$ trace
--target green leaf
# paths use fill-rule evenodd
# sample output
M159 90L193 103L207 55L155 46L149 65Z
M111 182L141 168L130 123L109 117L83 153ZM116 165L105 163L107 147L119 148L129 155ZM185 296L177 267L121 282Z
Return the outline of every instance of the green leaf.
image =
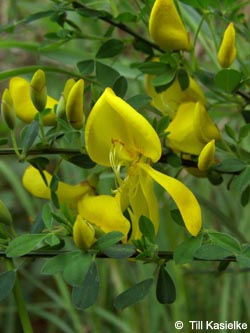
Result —
M113 91L117 94L116 95L122 98L124 97L127 91L128 85L128 83L125 77L123 76L119 76L114 83L113 87Z
M170 122L170 118L167 114L166 116L163 116L159 121L157 124L157 128L156 129L158 134L159 134L163 133L166 129Z
M59 200L56 192L52 191L51 192L51 200L55 207L58 209L60 208Z
M154 226L151 220L147 217L142 215L139 220L139 227L141 232L143 236L147 238L150 242L155 243L155 239L156 239Z
M187 71L183 69L179 69L177 72L177 78L179 83L182 90L186 90L189 86L189 77Z
M44 170L49 163L50 163L49 159L48 159L44 157L40 156L41 157L38 157L27 159L27 163L28 162L36 168L40 170Z
M67 262L67 264L64 269L63 276L66 281L71 285L80 287L84 282L84 281L89 269L92 262L92 256L89 254L82 252L77 253L79 254L74 255L74 259L69 262Z
M174 253L174 259L177 265L178 264L182 264L192 262L194 257L194 254L196 251L201 245L201 243L203 236L202 234L201 234L196 237L191 237L180 244L176 249Z
M154 62L148 61L150 62L146 62L139 65L138 68L141 72L145 74L158 75L163 74L167 69L168 68L166 64L161 62Z
M219 185L223 182L223 178L221 174L217 171L211 168L207 172L207 177L210 182L214 185Z
M129 306L133 305L144 299L148 293L149 293L151 288L154 281L154 279L152 278L148 278L135 285L117 296L114 302L114 305L117 310L122 310Z
M12 240L9 244L7 248L6 253L7 257L16 257L21 256L31 251L41 243L48 235L46 234L25 234L20 236L19 236Z
M204 244L194 253L195 258L207 260L220 260L232 255L233 253L230 251L217 245L213 244Z
M250 246L248 245L246 245L242 250L242 252L240 254L236 255L236 258L237 262L241 265L239 266L243 268L245 267L249 268L250 266Z
M0 274L0 301L1 301L7 298L11 292L14 286L16 276L16 272L12 270L9 271L5 272L4 272Z
M120 232L116 231L113 231L106 234L105 234L99 238L95 244L95 246L101 250L102 251L105 249L110 248L108 247L112 246L118 242L123 238L124 238L124 234Z
M110 17L111 15L109 13L102 10L98 10L89 8L83 5L80 6L80 7L76 9L76 12L82 16L87 17Z
M122 52L123 48L124 48L124 44L121 40L117 39L111 39L102 44L101 46L97 52L96 57L97 58L110 58L115 56Z
M114 82L115 82L120 75L118 71L117 71L111 67L100 62L96 62L96 75L97 79L103 87L103 88L108 87L113 87Z
M45 203L42 209L42 219L46 227L50 230L51 230L52 226L53 219L52 217L52 213L53 211L50 203L46 203L46 205Z
M247 125L243 125L240 129L239 134L239 141L241 141L249 135L250 129L249 124L245 124Z
M217 73L214 79L215 81L216 86L221 89L228 93L232 93L239 85L241 81L242 76L241 73L233 69L223 69Z
M183 227L185 226L185 224L182 217L180 212L179 209L174 209L170 211L171 216L174 222L175 222L179 225Z
M232 190L238 191L242 191L250 182L250 168L248 167L247 167L236 177L235 177L233 181L231 186Z
M51 191L56 192L58 187L59 179L59 177L57 175L53 174L52 178L49 185L51 190Z
M23 134L22 140L23 153L25 153L30 149L33 144L39 133L39 123L37 120L33 120L33 122L27 126L26 127L22 134Z
M132 14L133 13L127 12L125 12L120 14L114 19L118 22L136 22L137 20L137 16Z
M169 68L166 72L158 76L152 80L152 85L156 87L161 86L163 86L170 83L175 79L176 73L176 69Z
M45 240L45 243L49 245L51 247L53 247L59 244L60 244L60 238L56 235L54 233L50 233L50 235L49 233Z
M225 126L225 130L228 136L234 140L236 143L237 139L235 133L235 132L232 127L227 124Z
M88 271L83 283L81 287L73 287L72 294L72 301L74 306L78 309L85 309L89 307L94 304L97 299L99 291L99 278L96 263L93 261Z
M152 47L147 43L142 40L135 38L133 42L133 44L132 44L135 49L148 55L153 56L154 54Z
M50 10L48 11L46 11L38 12L34 14L29 15L28 17L24 19L24 23L29 23L46 17L50 16L55 13L54 11Z
M0 138L0 145L4 145L8 143L8 138Z
M77 63L77 67L81 75L85 75L90 74L94 71L95 67L95 63L94 60L85 60Z
M111 258L119 259L123 259L131 257L136 251L136 249L134 245L130 244L116 244L102 250L102 251L105 255Z
M237 252L241 251L241 247L240 244L237 239L228 234L214 231L210 231L209 230L208 235L213 244L217 245L229 251L238 253Z
M67 159L67 161L81 168L88 169L93 168L95 166L95 162L93 162L87 154L76 154Z
M151 99L148 95L144 94L139 94L134 96L133 96L127 99L127 103L128 103L133 107L137 109L138 109L144 106L148 105L148 104L151 100Z
M178 155L174 153L168 153L166 157L167 157L167 163L172 166L175 167L181 167L182 165L182 161L179 155ZM178 209L177 208L176 212L172 211L171 213L173 218L178 224L183 225L184 222ZM178 223L177 221L178 219Z
M176 299L176 289L173 280L166 269L162 266L161 265L159 272L157 283L156 292L157 300L162 304L172 304Z
M246 164L240 160L239 160L232 158L228 158L217 164L213 167L214 169L223 172L238 172L244 170L246 166Z
M76 251L72 252L69 252L60 254L54 257L47 259L41 270L41 273L44 274L48 275L52 275L61 271L64 271L65 267L67 267L68 264L74 261L75 257L77 257L78 256L80 251Z
M241 203L244 208L249 202L250 198L250 185L248 185L244 190L241 196Z

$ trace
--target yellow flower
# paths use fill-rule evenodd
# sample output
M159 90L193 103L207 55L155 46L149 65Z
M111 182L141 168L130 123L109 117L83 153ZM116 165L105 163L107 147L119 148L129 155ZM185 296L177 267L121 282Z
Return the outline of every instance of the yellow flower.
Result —
M209 169L215 162L215 157L214 159L215 153L215 140L213 139L205 145L200 154L198 160L198 169L201 171L205 171Z
M180 50L184 50L188 51L191 47L189 35L184 25L176 8L173 0L156 0L154 4L150 15L149 24L149 31L152 38L163 50L167 51L171 50L175 51Z
M15 122L16 118L14 106L12 98L8 89L6 88L3 93L2 98L1 105L1 109L3 116L4 119L9 129L13 130L15 127Z
M187 230L193 235L197 235L201 227L201 212L199 204L191 191L183 184L178 180L163 174L153 169L150 165L151 162L157 162L161 155L161 144L158 135L147 120L122 99L115 95L111 88L106 88L104 92L98 100L91 111L86 123L85 134L85 141L87 150L90 158L99 164L106 166L112 166L119 186L117 190L119 199L122 208L127 207L131 217L132 223L132 239L136 239L140 237L138 222L139 215L145 215L152 219L156 232L158 227L158 210L156 198L153 190L152 179L157 182L172 196L178 207L185 223ZM123 179L120 170L123 165L127 169L127 175ZM104 209L105 203L101 203L99 208ZM112 212L110 217L112 221Z
M73 226L73 238L74 242L79 249L85 250L89 249L94 243L96 241L95 236L95 231L94 227L79 215L77 215L77 217Z
M224 33L222 41L217 55L220 65L224 68L230 67L231 65L234 61L236 57L235 37L235 31L233 23L230 23Z
M68 121L74 129L81 129L83 125L84 119L83 101L84 87L84 82L81 78L80 80L76 82L70 90L66 101L66 116Z
M33 195L37 197L50 200L51 198L51 191L49 187L50 183L52 179L52 175L47 171L43 171L43 174L46 180L47 184L46 184L39 171L39 170L32 166L28 166L25 171L23 175L22 181L25 188ZM86 182L75 185L72 185L59 181L58 186L56 193L60 204L65 203L69 204L72 206L76 206L79 199L83 196L87 194L92 194L93 190L91 186Z
M213 122L205 108L200 102L188 102L180 105L174 118L169 125L166 130L167 133L169 133L167 137L168 146L174 150L174 151L186 153L198 156L201 152L204 147L211 139L220 140L220 133L217 127Z
M15 77L10 80L9 88L10 92L14 105L17 117L27 123L31 123L38 111L33 104L30 95L30 83L24 79L20 77ZM51 97L47 95L47 99L46 108L51 109L50 113L43 118L44 125L56 125L56 117L54 111L54 107L57 103L57 101Z
M35 73L32 78L30 85L30 96L33 103L36 109L40 112L44 110L47 102L47 94L46 79L44 71L43 71L39 69Z
M114 197L107 195L100 195L98 196L86 196L79 200L77 206L79 214L82 218L95 227L106 233L113 231L118 231L124 234L124 241L126 241L128 233L130 229L130 223L123 215L120 207L117 201Z
M152 99L151 104L156 108L162 112L163 114L168 115L173 118L180 104L187 102L195 102L199 101L206 105L206 100L202 90L196 81L189 75L189 86L183 91L180 85L177 77L171 85L171 86L162 92L158 93L157 92L152 84L152 80L154 79L155 75L146 75L146 89L148 94Z
M60 118L64 116L66 111L66 103L69 93L71 89L74 85L77 82L72 78L71 78L67 80L65 84L64 89L58 102L58 104L56 108L56 113L58 118Z

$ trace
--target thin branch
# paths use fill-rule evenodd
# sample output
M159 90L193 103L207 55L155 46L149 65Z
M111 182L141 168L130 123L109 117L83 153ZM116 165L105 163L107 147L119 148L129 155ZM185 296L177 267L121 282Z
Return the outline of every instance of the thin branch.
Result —
M45 250L44 250L40 250L42 251L32 251L28 253L21 256L21 257L36 258L48 258L56 256L60 254L69 253L68 251ZM196 261L215 262L236 262L236 257L234 256L229 256L223 259L204 259L195 257L192 259ZM171 251L158 251L158 256L160 259L173 260L175 254ZM102 253L99 253L95 256L98 258L105 259L109 259L111 258ZM6 254L4 250L0 250L0 257L6 257ZM135 252L130 258L136 258L139 253Z
M98 17L99 19L108 23L113 26L114 26L123 31L134 37L138 40L139 40L153 48L163 53L164 51L157 45L143 37L124 24L120 22L116 22L114 18L110 15L99 15ZM73 4L74 8L89 10L91 10L86 6L81 4L76 1L74 1Z
M31 149L26 152L26 156L33 155L61 155L59 154L66 155L74 155L81 154L81 151L78 149L57 148L40 148L38 149ZM0 149L0 155L16 155L15 150L12 148L3 148L5 149ZM22 149L20 148L17 150L21 153L22 153Z

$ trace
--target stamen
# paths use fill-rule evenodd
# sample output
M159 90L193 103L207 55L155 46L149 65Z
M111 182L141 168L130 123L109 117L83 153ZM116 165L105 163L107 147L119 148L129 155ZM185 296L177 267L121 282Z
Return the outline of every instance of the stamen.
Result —
M112 147L110 151L109 156L110 164L113 170L115 175L116 187L119 187L123 181L120 175L120 170L122 165L123 165L121 157L121 153L124 147L124 145L122 141L116 139L112 139Z

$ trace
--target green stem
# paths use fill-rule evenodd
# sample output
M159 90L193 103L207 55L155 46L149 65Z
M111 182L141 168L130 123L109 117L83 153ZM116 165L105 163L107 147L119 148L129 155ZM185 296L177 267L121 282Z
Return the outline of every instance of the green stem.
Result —
M44 130L43 119L42 115L39 113L39 119L40 131L42 143L45 147L47 144L47 142Z
M13 146L15 154L20 158L21 158L21 154L17 145L15 134L14 130L11 130L10 133Z
M17 273L15 283L13 289L13 293L17 307L19 317L23 330L24 333L33 333L33 330L27 310L25 302L23 298L22 291L20 285L18 274ZM12 260L8 259L6 261L8 269L10 270L14 270L15 268Z

